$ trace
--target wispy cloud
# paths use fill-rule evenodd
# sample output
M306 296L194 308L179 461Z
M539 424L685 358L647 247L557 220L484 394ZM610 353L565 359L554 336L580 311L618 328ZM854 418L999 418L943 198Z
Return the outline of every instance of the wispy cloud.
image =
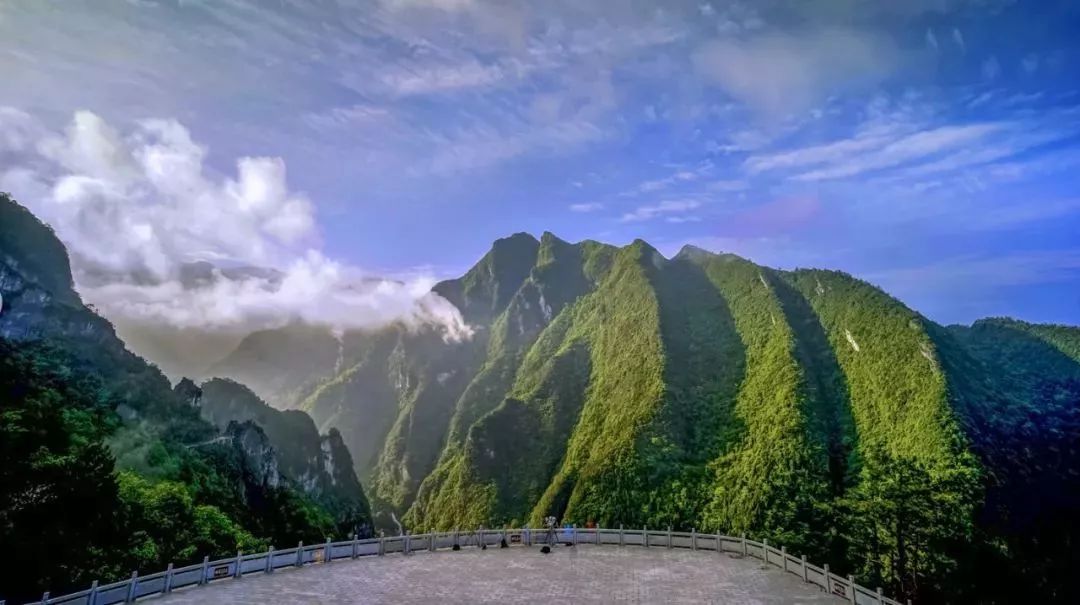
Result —
M683 200L665 200L656 204L640 206L633 211L625 214L621 217L621 221L626 222L646 221L659 217L665 217L672 218L667 215L683 215L702 206L701 202L697 200ZM685 220L688 217L681 217Z
M898 166L910 161L924 158L977 141L1002 128L1000 124L974 124L961 126L945 126L913 134L891 142L871 152L863 148L862 153L854 154L848 149L848 154L843 160L834 162L824 167L793 176L795 180L808 181L827 180L855 176L871 171Z
M805 109L839 89L852 90L878 82L890 73L898 61L898 54L890 38L860 30L839 28L824 28L815 30L787 33L766 33L737 40L721 39L703 45L694 57L695 67L706 79L721 87L734 98L772 117L781 117L791 112Z
M386 107L364 104L355 104L345 107L334 107L324 111L305 113L302 117L303 122L317 131L338 131L359 126L366 126L378 121L391 118L392 114L391 110Z
M711 160L705 160L695 165L687 166L676 166L674 172L664 177L642 181L633 188L620 194L625 197L631 197L643 194L648 194L666 190L677 184L693 183L708 177L713 173L715 166Z
M578 203L572 204L568 207L572 212L585 213L595 212L604 209L604 204L597 202L589 202L587 203Z

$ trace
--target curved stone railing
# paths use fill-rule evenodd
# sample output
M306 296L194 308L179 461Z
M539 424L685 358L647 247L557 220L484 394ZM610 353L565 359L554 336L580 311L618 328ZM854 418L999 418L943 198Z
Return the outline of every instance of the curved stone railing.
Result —
M106 585L93 584L89 589L63 596L51 597L48 592L36 603L42 605L108 605L131 602L144 597L168 593L177 588L211 583L218 580L273 572L281 568L330 563L336 560L400 553L409 554L461 547L511 547L541 545L547 538L547 530L527 528L468 532L444 532L331 542L282 550L269 549L265 552L248 554L239 553L234 557L212 561L205 558L202 563L179 568L170 565L166 571L143 576L133 572L129 579ZM855 583L852 576L842 577L830 572L827 564L821 567L808 563L805 556L795 557L782 548L745 538L705 533L623 529L561 528L557 532L559 543L676 548L730 553L755 558L813 584L853 605L904 605L883 595L880 588L873 591Z

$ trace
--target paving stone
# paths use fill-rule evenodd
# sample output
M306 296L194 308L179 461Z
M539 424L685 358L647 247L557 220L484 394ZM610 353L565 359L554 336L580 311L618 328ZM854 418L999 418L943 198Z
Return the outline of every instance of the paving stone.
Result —
M192 587L147 600L159 605L301 603L332 605L392 603L494 603L527 602L608 603L713 603L729 605L788 604L812 605L844 603L842 599L825 594L820 588L757 560L705 551L653 548L581 545L576 547L559 546L549 555L540 554L538 547L516 546L506 549L417 552L407 556L400 554L338 561L301 568L283 568L270 575L255 574L236 580L223 580L204 587Z

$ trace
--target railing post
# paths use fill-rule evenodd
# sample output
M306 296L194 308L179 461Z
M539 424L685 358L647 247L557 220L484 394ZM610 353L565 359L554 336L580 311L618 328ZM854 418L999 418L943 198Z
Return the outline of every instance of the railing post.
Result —
M576 547L577 543L577 529L576 524L572 524L572 545Z
M672 527L669 525L667 532L667 548L670 549L672 548Z
M403 554L406 556L410 554L410 535L407 531L404 536Z
M804 582L808 582L808 578L807 561L806 555L801 555L801 572L802 578Z
M748 555L748 547L745 533L742 533L741 537L742 553L745 559Z
M128 589L125 602L130 603L135 600L135 592L137 587L138 581L138 572L133 570L131 578L129 582ZM47 603L48 599L43 600Z
M763 556L762 557L765 564L769 564L768 555L769 554L768 547L768 543L767 539L763 539L762 544L763 544L762 549Z
M878 604L880 605L884 603L883 595L883 591L881 587L877 587L877 596ZM854 589L854 582L852 585L853 591Z
M238 550L235 565L234 573L233 578L240 578L242 574L241 575L242 561L242 552Z
M207 577L208 573L208 569L209 557L205 555L202 563L201 574L199 585L205 585L209 579Z
M87 601L87 605L97 605L97 598L99 582L98 580L94 580L91 585L90 591L88 595ZM3 602L0 602L0 605L3 605Z
M431 529L429 532L429 550L434 553L437 549L437 530Z
M825 580L825 588L827 593L832 594L832 582L829 567L827 563L823 565Z
M691 549L695 551L697 550L697 539L696 528L692 528L691 535Z
M723 550L723 544L722 535L719 529L716 533L715 542L715 549L718 554L722 554Z
M643 533L643 545L646 547L650 546L649 545L649 536L647 526L644 526Z
M295 566L297 567L301 567L303 563L303 541L300 541L297 548Z
M43 594L41 601L42 605L48 605L48 604L50 597L50 592L46 590Z
M624 528L623 524L620 523L619 528L619 547L624 546Z
M265 573L272 573L274 568L273 562L274 556L274 549L272 545L269 545L267 551L267 559L266 564L264 570Z
M786 572L788 571L788 564L786 546L781 546L781 550L783 562L783 571Z
M324 563L328 565L331 561L332 553L331 539L328 535L324 549Z
M854 575L848 574L848 581L850 592L850 603L854 605L857 601L857 597L855 587L856 585Z
M602 542L601 541L601 529L598 525L594 527L595 537L595 544L599 546Z
M460 547L459 542L459 530L455 527L453 534L453 545L456 546Z
M354 534L351 546L351 559L356 559L358 556L358 533L354 533Z
M166 574L164 579L162 593L167 594L171 592L173 579L173 563L170 562L167 567Z
M384 531L380 530L379 542L378 553L379 556L385 556L385 535Z
M531 537L531 533L528 524L523 529L523 536L522 541L525 546L531 546L532 544Z

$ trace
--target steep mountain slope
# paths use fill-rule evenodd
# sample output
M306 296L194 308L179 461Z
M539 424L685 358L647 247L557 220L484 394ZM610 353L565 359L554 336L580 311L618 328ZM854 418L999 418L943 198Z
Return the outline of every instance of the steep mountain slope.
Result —
M320 427L337 426L357 458L358 470L375 481L373 505L396 514L416 529L533 523L550 514L576 523L627 524L744 532L785 544L898 593L930 601L1009 601L1021 583L1049 601L1072 596L1062 555L1076 552L1076 535L1067 518L1078 509L1080 421L1078 329L994 320L949 329L930 322L874 286L837 272L815 270L777 271L738 258L688 247L669 260L641 240L622 248L587 241L572 245L546 233L538 240L522 233L500 241L462 278L441 283L435 289L459 307L476 334L466 342L446 342L435 329L410 332L396 325L374 332L348 333L340 340L341 370L292 404L309 411Z
M297 410L279 411L267 405L243 385L224 379L215 379L202 384L197 395L201 415L223 430L227 430L230 424L252 422L263 430L275 453L280 473L334 516L336 524L355 527L358 533L369 534L370 507L354 471L353 460L338 431L332 428L327 434L320 435L313 421L306 413Z
M127 350L108 322L83 305L74 290L67 253L49 229L6 195L0 195L0 522L0 598L27 600L47 590L58 592L84 587L95 579L107 582L136 570L148 572L199 560L203 555L220 556L302 540L320 540L331 534L342 535L371 522L365 507L336 518L304 491L304 485L282 470L281 458L259 426L249 421L229 423L222 432L200 417L190 383L173 388L161 372ZM341 457L350 476L346 452L331 442L331 455Z

